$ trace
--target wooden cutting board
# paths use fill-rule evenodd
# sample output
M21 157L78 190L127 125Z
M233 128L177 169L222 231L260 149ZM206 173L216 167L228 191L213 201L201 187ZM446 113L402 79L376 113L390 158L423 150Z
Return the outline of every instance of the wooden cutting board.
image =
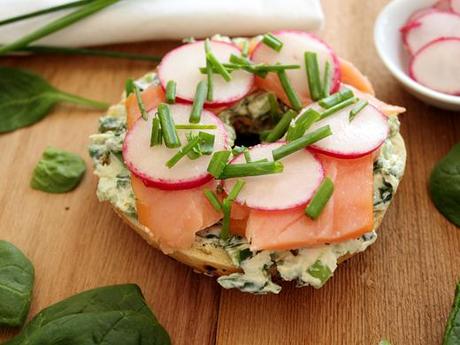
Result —
M36 280L31 316L50 304L83 290L109 284L132 282L139 284L159 319L169 332L175 344L220 345L322 344L326 345L377 344L380 339L387 338L397 345L418 344L431 345L440 344L445 323L453 297L455 283L460 277L460 231L441 217L430 201L427 191L427 180L433 166L460 138L460 114L445 112L425 105L406 93L389 74L377 57L372 38L374 20L387 0L325 0L326 28L321 34L341 56L352 61L370 77L380 99L407 107L408 111L401 119L409 154L407 170L399 192L380 229L378 241L367 251L341 265L332 280L321 290L310 288L297 289L287 283L279 296L255 296L221 289L212 278L196 274L186 267L154 250L117 218L108 205L99 203L95 195L97 179L89 172L78 190L64 195L51 195L29 189L31 172L42 151L50 145L80 153L92 167L87 152L88 136L96 130L99 113L67 105L60 106L47 118L35 126L0 136L0 237L16 244L30 257L36 267ZM0 65L28 68L44 76L54 85L69 92L117 103L127 77L139 77L154 67L148 63L98 58L40 56L9 59L0 59ZM111 47L132 52L161 54L178 43L148 43ZM0 340L5 340L15 332L1 331Z

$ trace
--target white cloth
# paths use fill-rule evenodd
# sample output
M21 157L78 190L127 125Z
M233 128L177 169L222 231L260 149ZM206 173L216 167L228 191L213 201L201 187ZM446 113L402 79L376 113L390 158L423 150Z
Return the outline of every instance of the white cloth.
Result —
M249 36L281 29L297 29L309 31L315 31L322 27L324 18L319 0L151 0L122 0L117 3L37 42L39 44L66 46L87 46L148 40L171 39L180 39L188 37L206 37L218 33L231 36ZM49 22L74 10L70 9L49 14L0 27L0 44L9 43ZM3 19L41 9L69 2L75 0L0 0L0 19Z

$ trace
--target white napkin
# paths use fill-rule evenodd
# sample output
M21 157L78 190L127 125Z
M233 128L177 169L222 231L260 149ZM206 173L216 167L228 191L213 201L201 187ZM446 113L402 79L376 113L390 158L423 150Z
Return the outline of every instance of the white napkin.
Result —
M40 40L37 44L65 46L86 46L160 39L180 39L188 37L206 37L218 33L231 36L249 36L281 29L297 29L309 31L316 31L322 26L324 18L319 0L127 0L123 0L73 25ZM9 43L47 23L75 9L71 9L53 13L16 23L0 27L0 44ZM41 9L69 2L75 0L0 0L0 19L3 19Z

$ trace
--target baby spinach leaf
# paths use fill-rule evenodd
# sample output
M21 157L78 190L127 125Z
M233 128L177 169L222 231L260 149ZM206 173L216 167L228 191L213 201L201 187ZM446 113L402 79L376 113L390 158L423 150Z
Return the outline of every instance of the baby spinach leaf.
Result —
M29 310L31 301L34 278L34 269L28 258L17 248L12 244L6 241L0 240L0 326L19 326L23 324Z
M431 175L429 185L431 197L435 205L442 214L449 220L456 225L460 227L460 143L457 143L453 148L434 168Z
M102 287L83 292L55 304L41 311L28 323L17 337L9 341L4 345L34 345L81 344L90 345L94 344L157 345L166 345L170 344L169 336L158 322L146 303L139 286L132 284Z
M31 187L49 193L63 193L73 190L81 181L86 170L86 166L84 160L79 156L73 153L58 149L49 147L44 152L40 160L34 169L31 181Z
M169 344L169 337L162 327L158 324L152 324L151 319L137 312L128 310L123 311L114 311L96 312L70 315L55 320L38 329L25 341L17 344L38 345L79 344L90 345L102 344L113 345L160 345Z
M84 98L61 91L48 84L44 79L32 73L23 70L6 67L0 67L0 133L10 132L23 127L31 125L41 120L48 114L55 104L62 102L67 102L92 107L99 109L106 109L108 104Z
M460 281L457 285L453 305L452 310L449 317L446 327L443 341L443 345L456 345L460 344Z

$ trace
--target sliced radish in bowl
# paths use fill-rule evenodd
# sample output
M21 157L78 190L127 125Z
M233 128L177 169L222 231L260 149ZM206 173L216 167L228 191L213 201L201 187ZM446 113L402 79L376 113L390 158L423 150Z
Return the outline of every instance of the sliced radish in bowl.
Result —
M436 10L432 10L420 16L415 20L409 23L403 28L401 29L403 36L403 40L407 48L411 54L414 54L425 45L434 40L445 37L460 37L460 15L450 12Z
M378 149L383 143L388 136L389 128L387 117L375 107L370 104L363 108L350 122L350 112L355 105L349 106L313 124L307 132L308 133L324 126L329 125L332 131L332 135L321 140L310 147L312 150L323 153L330 156L349 159L361 157L370 153ZM306 108L312 107L321 112L321 107L316 103Z
M147 121L142 118L138 119L133 126L128 132L125 139L123 147L123 157L126 164L131 172L142 180L146 186L167 190L173 190L188 189L197 187L211 180L212 176L206 171L212 155L203 155L197 159L191 160L187 157L182 158L178 163L171 168L166 167L166 162L177 153L180 148L172 149L162 145L150 146L150 141L152 125L152 119L155 114L156 108L149 113L149 117ZM227 146L226 141L227 137L225 129L221 120L209 111L203 110L201 117L200 124L216 125L216 129L187 130L179 129L177 130L182 146L187 144L186 134L190 132L197 133L201 131L215 135L214 147L214 151L224 150ZM179 124L187 124L192 107L190 105L176 104L170 106L170 111L176 125Z
M192 103L195 96L196 87L199 82L207 79L206 74L200 73L200 68L206 66L206 60L204 42L200 41L183 45L171 51L164 56L158 68L158 75L162 86L165 90L168 81L172 80L176 82L176 96L179 100L188 103ZM218 74L213 74L213 100L204 104L211 107L216 107L233 103L240 100L250 92L254 83L254 76L250 73L240 70L231 73L232 79L227 82ZM217 41L211 41L210 45L213 53L221 63L228 62L231 54L240 55L241 51L234 45L229 43Z
M324 75L325 67L327 60L330 64L331 68L331 77L330 84L332 93L339 89L340 81L340 66L338 58L330 47L319 38L311 34L300 31L281 31L273 33L283 44L282 49L278 52L267 46L263 42L259 42L252 54L252 60L256 63L264 63L272 65L277 63L286 64L293 64L300 65L301 69L294 69L285 71L293 87L304 105L310 103L310 95L304 59L304 53L308 51L317 53L321 78ZM270 72L265 79L257 78L257 84L264 90L275 92L279 98L286 102L286 96L276 74Z
M238 179L243 179L246 183L236 199L237 203L241 204L254 209L269 210L284 210L306 205L311 198L322 181L324 177L324 171L321 163L312 153L307 150L301 150L282 159L284 168L283 172L278 174L230 179L224 181L224 190L228 194ZM252 161L256 161L262 159L267 159L273 161L272 151L286 143L277 141L276 143L258 145L251 148L249 152ZM231 163L245 163L244 155L239 155Z
M412 59L410 65L410 76L419 83L437 91L453 95L460 95L460 38L441 38L429 43L419 50Z

